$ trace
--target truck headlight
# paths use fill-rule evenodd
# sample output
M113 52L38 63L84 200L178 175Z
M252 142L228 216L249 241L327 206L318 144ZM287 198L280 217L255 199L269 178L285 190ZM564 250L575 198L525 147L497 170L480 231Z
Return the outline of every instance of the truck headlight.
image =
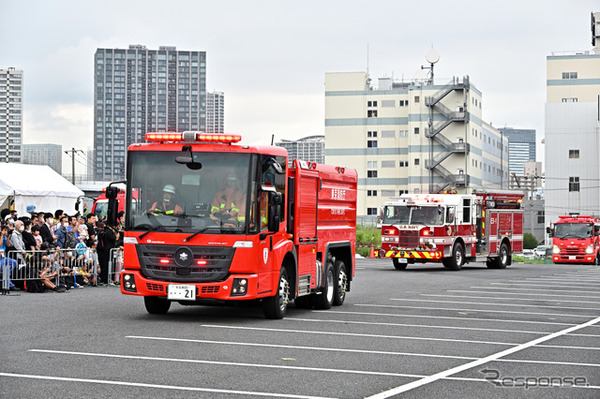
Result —
M586 254L593 254L594 250L593 245L588 245L586 249Z
M558 245L553 245L552 253L554 254L558 254L560 253L560 249L559 249Z

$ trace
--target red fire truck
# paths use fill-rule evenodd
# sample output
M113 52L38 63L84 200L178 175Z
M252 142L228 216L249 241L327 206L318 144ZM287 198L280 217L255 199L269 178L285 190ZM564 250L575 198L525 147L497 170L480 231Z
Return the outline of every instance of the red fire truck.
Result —
M408 264L432 262L442 262L445 267L452 270L460 270L465 262L485 262L489 268L504 268L512 262L512 254L521 252L523 248L523 212L521 208L523 193L505 190L474 190L472 194L405 194L391 202L386 203L382 209L382 249L378 252L379 257L392 258L395 269L404 270Z
M284 318L289 301L295 300L296 307L313 307L326 309L334 305L342 305L354 274L357 175L355 170L295 160L289 167L287 151L282 147L237 145L242 137L236 135L185 132L181 133L148 133L145 138L149 143L131 145L128 150L127 165L124 247L124 269L121 275L122 294L143 296L147 312L155 314L167 313L173 301L185 305L256 300L261 303L266 318ZM155 204L163 199L163 191L173 194L169 200L176 204L171 212L157 213ZM108 189L107 196L113 201L109 207L115 210L118 190ZM235 190L231 196L223 190Z
M597 219L591 216L575 215L567 215L565 216L559 216L559 220L555 222L552 226L547 228L547 232L552 239L552 260L554 264L565 263L590 264L600 265L600 226Z

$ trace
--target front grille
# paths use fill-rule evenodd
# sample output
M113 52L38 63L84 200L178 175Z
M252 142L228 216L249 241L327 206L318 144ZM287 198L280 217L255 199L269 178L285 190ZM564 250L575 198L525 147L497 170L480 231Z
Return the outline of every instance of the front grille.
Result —
M585 254L585 248L564 248L563 251L565 253L568 255L577 255L584 256Z
M184 267L177 265L173 258L176 251L182 248L181 246L163 245L137 245L138 258L142 269L142 275L147 278L160 281L189 282L213 282L222 281L227 278L235 250L234 248L220 247L186 247L191 252L193 257L189 266ZM198 265L198 261L202 261L203 265ZM168 262L165 264L160 262Z
M219 286L204 286L206 287L202 287L201 291L203 294L212 293L218 293L219 291Z
M399 239L398 248L415 248L419 247L419 231L415 230L399 230Z
M164 292L164 288L162 285L150 283L146 283L147 289L150 291Z

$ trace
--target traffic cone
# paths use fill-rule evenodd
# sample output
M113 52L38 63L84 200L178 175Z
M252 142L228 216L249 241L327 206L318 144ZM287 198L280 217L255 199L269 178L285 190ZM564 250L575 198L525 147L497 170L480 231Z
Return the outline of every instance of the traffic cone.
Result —
M375 254L373 245L372 243L370 251L369 258L375 258Z

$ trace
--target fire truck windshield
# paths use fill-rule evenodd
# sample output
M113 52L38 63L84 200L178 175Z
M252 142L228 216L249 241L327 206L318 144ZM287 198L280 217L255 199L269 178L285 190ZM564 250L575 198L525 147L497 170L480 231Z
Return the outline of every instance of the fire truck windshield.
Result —
M383 224L403 224L426 225L442 225L444 222L444 208L441 206L416 206L394 205L384 206L383 215Z
M206 231L207 234L222 233L240 234L247 231L249 174L250 166L250 154L193 152L193 165L188 165L175 162L179 152L153 151L133 151L128 154L128 186L126 210L126 229L150 232L154 231L199 234Z
M591 237L593 232L593 224L589 223L559 223L555 224L554 231L554 236L558 238L584 238Z

